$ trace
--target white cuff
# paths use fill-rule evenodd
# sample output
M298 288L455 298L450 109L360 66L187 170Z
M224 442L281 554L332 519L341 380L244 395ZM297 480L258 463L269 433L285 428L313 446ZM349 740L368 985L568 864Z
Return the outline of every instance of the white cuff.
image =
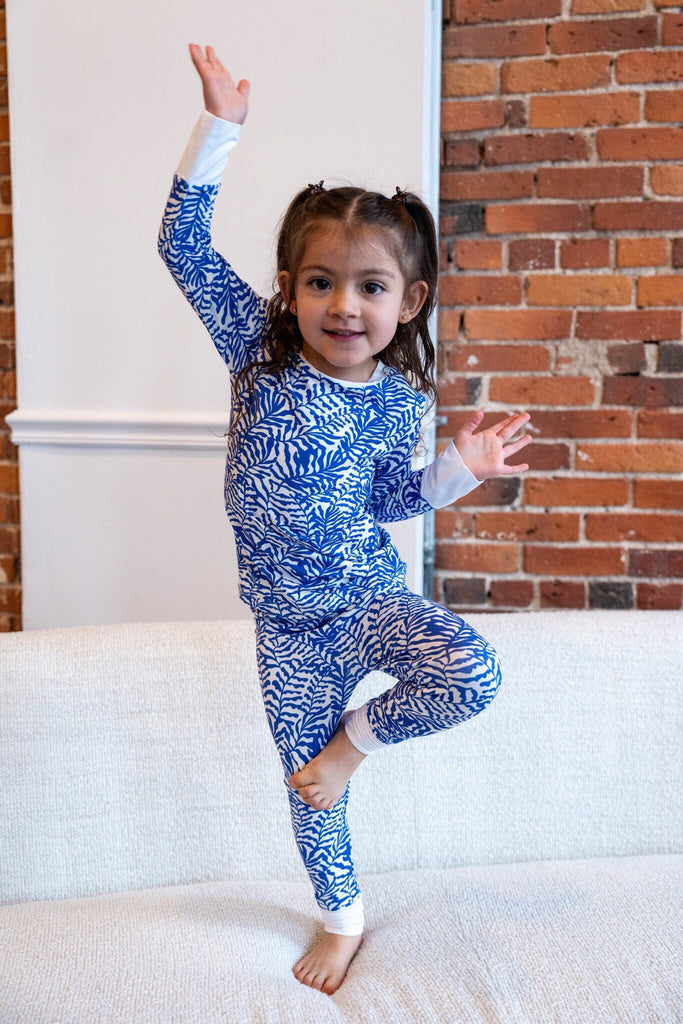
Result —
M219 184L227 164L229 154L237 143L242 126L218 118L204 110L196 124L184 153L176 171L176 175L192 185L210 185Z
M443 508L469 493L481 484L464 463L453 441L447 447L424 471L421 483L421 496L435 508Z
M325 932L344 935L358 935L363 932L364 916L362 899L360 895L350 906L341 908L337 910L326 910L321 908Z
M374 735L370 727L367 716L367 705L364 705L351 713L345 721L345 729L348 739L359 752L366 755L380 749L386 745Z

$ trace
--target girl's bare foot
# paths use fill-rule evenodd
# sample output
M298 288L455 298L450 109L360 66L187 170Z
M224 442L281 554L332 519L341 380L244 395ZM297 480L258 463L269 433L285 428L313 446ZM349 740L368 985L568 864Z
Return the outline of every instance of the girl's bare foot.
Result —
M330 995L338 989L345 978L349 964L355 955L362 941L362 935L348 936L329 933L325 933L319 944L293 967L293 973L301 983Z
M289 785L298 792L302 799L316 810L330 810L341 797L351 776L365 758L349 740L342 724L319 754L290 778Z

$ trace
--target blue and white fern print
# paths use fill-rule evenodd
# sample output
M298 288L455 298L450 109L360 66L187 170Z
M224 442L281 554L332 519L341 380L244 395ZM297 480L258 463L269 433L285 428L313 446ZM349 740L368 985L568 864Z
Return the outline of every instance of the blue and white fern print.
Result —
M236 535L241 595L256 613L286 620L314 623L332 611L356 602L371 588L393 588L405 581L405 568L382 524L422 513L431 507L420 493L422 471L412 471L411 454L417 443L425 401L396 370L388 369L380 381L352 388L321 374L302 358L282 375L257 375L255 413L242 392L243 416L229 431L225 481L225 505ZM261 354L266 305L211 246L210 223L218 186L191 186L176 176L158 236L160 252L174 278L210 332L217 349L234 375Z
M368 704L368 724L379 741L390 744L450 727L481 711L493 697L501 680L495 653L466 623L442 607L411 594L405 587L405 567L382 523L409 518L431 508L420 492L422 472L410 467L425 401L396 370L389 369L376 381L354 388L325 376L300 357L283 375L260 374L255 377L256 403L252 406L241 388L241 418L233 414L228 438L224 493L226 509L235 532L242 597L256 613L259 670L267 719L288 779L328 743L359 679L380 668L397 678L395 686ZM206 326L232 377L262 354L266 304L211 246L210 223L218 186L192 186L176 176L159 233L159 250L173 277ZM331 811L315 811L287 786L295 836L320 906L332 911L350 905L358 895L346 817L349 788Z
M387 745L445 730L479 713L491 702L500 685L500 671L495 650L466 623L447 609L404 589L368 596L362 604L349 608L313 629L288 628L257 617L257 651L264 704L268 722L283 764L285 780L311 760L331 738L358 682L371 671L383 670L396 678L395 686L367 703L368 722L375 736ZM360 892L354 871L346 815L350 784L344 795L331 811L315 811L287 786L295 838L320 906L330 911L350 905Z

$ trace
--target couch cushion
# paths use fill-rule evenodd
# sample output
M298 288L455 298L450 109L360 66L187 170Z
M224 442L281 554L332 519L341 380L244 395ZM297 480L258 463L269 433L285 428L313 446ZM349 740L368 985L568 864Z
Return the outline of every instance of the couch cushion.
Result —
M653 856L399 872L370 876L363 879L369 931L342 987L332 999L298 984L289 969L316 933L317 920L307 884L215 882L63 901L18 904L0 908L0 1020L17 1024L257 1024L385 1024L393 1022L492 1024L668 1024L681 1019L679 923L683 856Z

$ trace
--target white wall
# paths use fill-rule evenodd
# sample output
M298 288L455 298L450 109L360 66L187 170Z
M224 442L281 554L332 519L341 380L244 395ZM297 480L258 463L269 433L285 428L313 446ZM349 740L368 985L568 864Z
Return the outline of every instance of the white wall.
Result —
M227 421L229 379L208 337L156 255L156 233L172 173L201 106L201 90L187 53L187 42L212 43L236 76L252 79L251 111L217 207L213 239L242 275L264 293L271 289L274 225L294 191L309 181L352 182L393 192L395 184L421 189L432 172L422 154L434 101L423 52L439 13L411 0L234 4L221 0L117 0L66 0L59 4L12 0L7 10L16 282L19 407L11 422L20 450L25 628L141 620L241 617L249 613L237 600L234 548L222 507L223 430ZM419 526L402 526L400 544L413 565L411 583L419 586Z

